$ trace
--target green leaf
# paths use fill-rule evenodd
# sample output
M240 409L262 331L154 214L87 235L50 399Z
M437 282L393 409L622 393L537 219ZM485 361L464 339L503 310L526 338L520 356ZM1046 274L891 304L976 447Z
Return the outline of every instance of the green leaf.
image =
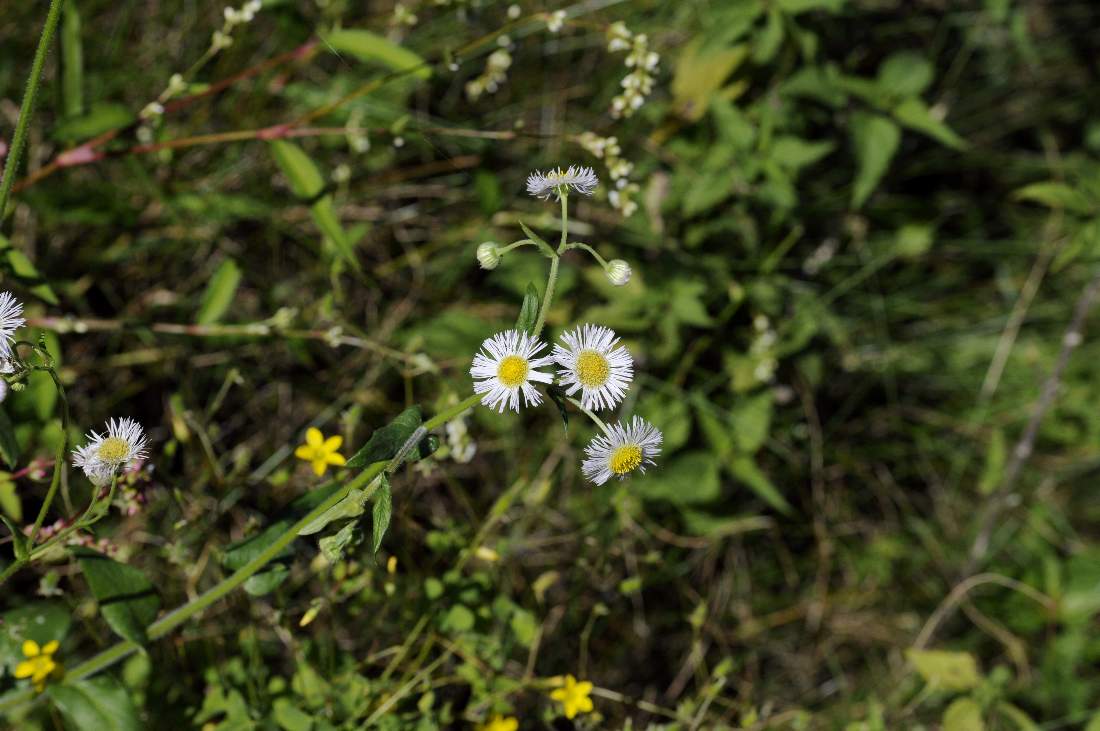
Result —
M943 717L943 731L984 731L985 727L982 717L981 706L974 700L970 698L960 698L952 702L945 711Z
M1033 721L1030 717L1019 708L1005 701L1000 701L995 706L997 710L998 714L1012 722L1019 731L1040 731L1039 725Z
M898 122L909 128L922 133L953 149L960 150L967 146L966 142L938 118L936 118L924 102L916 98L910 98L897 105L893 110L893 115Z
M452 606L443 619L442 623L443 629L454 632L466 632L473 628L475 623L475 617L472 611L464 605L457 604Z
M774 141L771 150L771 158L780 166L795 173L803 168L816 162L830 153L834 148L834 143L827 141L809 141L793 136L779 136Z
M13 665L23 659L21 648L24 641L30 639L42 645L54 640L60 641L64 639L68 631L73 616L71 610L64 603L52 601L44 601L30 604L3 613L0 617L0 665Z
M405 410L387 425L376 430L367 442L347 463L348 468L363 468L375 462L391 460L405 443L420 426L422 419L419 407L414 406Z
M233 259L226 259L218 268L205 289L196 319L197 324L206 325L216 323L221 319L232 303L241 279L241 270Z
M372 529L372 551L377 553L390 523L392 514L392 493L388 479L383 472L381 482L374 498Z
M678 456L667 464L649 472L643 477L636 476L638 494L647 499L664 500L677 505L690 505L711 502L717 499L721 493L718 462L712 454L702 451L694 451Z
M243 585L244 591L253 596L263 596L273 591L289 577L289 569L285 564L275 563L248 578Z
M759 450L767 438L770 430L774 393L770 390L763 390L759 394L747 398L730 411L730 416L733 439L741 453L752 454Z
M727 469L734 478L751 489L755 494L781 513L791 514L791 506L771 481L757 466L752 457L745 455L739 455L731 459L727 464Z
M301 199L311 200L321 193L324 188L324 178L319 169L302 149L293 143L283 140L273 140L270 144L273 155L278 165L287 179L293 193Z
M546 241L531 230L521 219L518 223L528 239L534 242L542 250L544 254L552 258L556 255L555 249Z
M932 82L934 75L933 66L926 58L914 52L902 51L892 55L879 66L877 73L877 82L885 92L900 97L917 96L923 93Z
M909 649L906 653L907 658L926 682L937 689L956 691L966 691L978 686L981 681L981 675L975 660L969 653L946 651Z
M106 675L46 687L49 697L71 727L80 731L140 731L141 727L134 706L126 689L112 677Z
M1059 250L1052 265L1052 271L1059 271L1082 254L1091 259L1100 256L1100 218L1093 218L1077 228L1066 245Z
M300 536L310 535L318 533L331 523L342 519L357 518L365 512L365 508L369 495L369 490L357 489L351 491L342 499L304 527L299 532Z
M517 608L513 614L510 621L510 627L518 642L526 647L530 647L534 642L538 632L539 624L534 615L530 612L521 608Z
M8 466L14 468L18 463L20 452L13 425L6 412L3 408L0 408L0 456Z
M326 195L312 204L310 208L311 216L318 228L325 235L325 241L332 246L336 255L358 269L359 265L355 258L352 241L345 232L339 220L333 201L332 196Z
M109 626L120 636L142 645L148 640L144 631L155 619L161 603L150 581L136 568L116 561L91 549L76 547L69 550L77 559L86 580L99 606L99 610Z
M569 420L569 411L568 411L565 391L561 387L554 385L547 385L545 390L550 400L556 407L563 424L564 433L568 434Z
M83 57L81 37L81 22L76 0L67 0L63 9L59 37L61 54L61 92L64 115L68 117L76 117L83 113Z
M698 40L685 46L677 59L671 87L674 99L674 108L679 115L690 121L696 121L702 117L729 75L745 61L749 54L748 46L742 45L719 49L708 47Z
M59 300L49 284L26 255L22 251L10 246L9 242L0 234L0 248L7 260L7 264L15 278L28 288L31 293L49 304L58 305Z
M313 716L297 708L291 698L281 697L274 700L272 718L282 731L313 731Z
M221 562L223 567L231 571L237 571L252 561L278 540L280 536L288 530L292 524L290 520L281 520L270 525L259 533L248 537L228 547L223 556ZM289 546L275 558L286 558L292 556Z
M337 52L348 53L365 62L376 62L395 71L410 71L416 78L425 79L431 77L431 69L420 55L381 36L366 30L354 29L341 29L328 34L324 39L331 48Z
M774 7L769 13L763 28L756 34L752 54L752 61L758 65L766 64L772 60L780 49L784 36L783 19L782 14Z
M1038 203L1054 209L1064 209L1081 214L1089 214L1094 212L1096 208L1091 200L1078 190L1066 184L1052 181L1046 181L1028 185L1014 191L1013 197L1018 200L1028 201Z
M856 178L853 184L851 204L854 210L860 208L881 180L897 151L901 136L901 130L895 123L881 115L863 112L857 112L852 115L850 126L852 141L858 166Z
M12 520L5 515L0 515L0 519L8 529L11 535L13 546L13 551L17 560L23 560L27 559L29 555L28 546L28 539Z
M53 139L63 143L67 143L83 141L107 132L125 127L134 121L134 116L127 106L116 103L95 104L87 114L66 120L57 125L52 132Z
M358 522L348 522L335 534L321 538L318 543L320 549L329 563L334 563L342 559L347 550L360 542L362 538L362 532L359 528Z
M523 332L532 332L537 320L540 303L540 299L538 291L533 284L528 284L527 288L515 326L516 330Z

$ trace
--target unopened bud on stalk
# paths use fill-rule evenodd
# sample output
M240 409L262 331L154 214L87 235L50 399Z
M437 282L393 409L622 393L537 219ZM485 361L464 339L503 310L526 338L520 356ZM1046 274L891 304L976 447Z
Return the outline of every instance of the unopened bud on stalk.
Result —
M630 265L625 261L621 259L615 259L608 262L605 271L610 282L616 286L622 286L628 283L631 277L632 271Z
M494 269L500 264L501 256L498 246L495 242L484 242L478 246L476 253L477 260L482 268L488 270Z

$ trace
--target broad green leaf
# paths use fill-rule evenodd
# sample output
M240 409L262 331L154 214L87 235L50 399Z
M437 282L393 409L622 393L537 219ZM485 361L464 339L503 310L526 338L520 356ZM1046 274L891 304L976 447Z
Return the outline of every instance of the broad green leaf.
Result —
M834 143L826 141L813 142L792 136L780 136L774 140L771 150L771 158L783 168L796 172L828 155L834 148Z
M1039 725L1033 721L1030 717L1019 708L1007 702L1001 701L995 705L998 714L1012 722L1019 731L1040 731Z
M77 731L139 731L142 727L128 692L120 683L110 676L102 676L47 686L47 694L71 727Z
M367 442L347 463L348 468L363 468L375 462L391 460L420 425L422 420L419 406L414 406L405 410L387 425L376 430Z
M18 463L20 452L13 425L6 412L1 406L0 409L0 456L8 466L14 468Z
M517 640L525 647L530 647L538 634L539 624L533 613L518 607L511 617L510 624L511 629Z
M753 454L763 445L769 434L774 396L771 390L767 389L753 396L748 397L738 403L730 412L733 439L740 451L746 454Z
M881 180L897 151L900 142L901 132L898 126L890 120L880 115L866 112L854 112L851 118L850 128L858 169L852 192L851 204L854 210L860 208Z
M369 490L357 489L349 492L349 494L301 529L298 534L302 536L316 534L324 529L327 525L338 520L357 518L365 512L365 507L370 495Z
M60 30L61 86L62 105L65 117L77 117L83 113L83 53L81 37L81 21L76 0L66 0L62 13Z
M270 525L261 532L244 539L230 546L226 549L221 561L223 567L231 571L237 571L249 563L271 546L289 529L292 524L290 520L282 520ZM276 558L288 558L293 554L288 547L279 553Z
M946 651L909 649L906 653L907 658L926 682L937 689L953 691L966 691L978 686L981 681L981 675L975 660L970 653Z
M739 455L731 459L727 464L727 469L734 478L752 490L755 494L781 513L791 514L791 506L771 481L759 468L751 456Z
M908 51L902 51L892 55L879 66L877 73L877 80L885 92L901 97L917 96L923 93L932 82L934 75L932 64L920 54Z
M80 142L97 136L104 133L125 127L134 121L134 115L127 106L115 103L94 104L86 115L64 120L53 129L52 135L55 140L63 143Z
M310 200L319 195L324 188L324 178L317 166L302 149L295 144L284 140L273 140L270 144L274 158L287 179L293 193L301 199Z
M452 606L442 620L442 626L444 630L455 632L466 632L473 628L476 618L472 611L464 605L458 604Z
M984 731L985 727L982 717L981 706L974 700L970 698L959 698L952 702L945 711L943 717L943 731Z
M1038 203L1051 208L1059 209L1063 208L1079 214L1089 214L1096 211L1096 206L1080 191L1064 183L1052 181L1046 181L1028 185L1014 191L1013 195L1015 199Z
M703 451L695 451L680 455L658 469L651 469L644 477L635 475L637 493L646 499L667 501L677 505L691 505L711 502L717 499L721 493L718 462L711 453Z
M515 326L516 330L523 332L532 332L537 320L540 304L540 299L538 291L533 284L528 284L527 288Z
M782 14L774 8L769 12L763 28L754 36L754 43L752 51L752 61L756 64L761 65L766 64L772 60L780 49L784 36L784 27Z
M710 102L733 71L745 61L749 54L749 48L743 45L716 50L696 41L684 47L677 60L671 87L674 98L674 107L679 115L691 121L699 120L706 112Z
M150 581L136 568L119 562L88 548L76 547L69 550L77 559L83 574L98 604L100 613L111 628L120 636L139 644L147 642L145 628L155 620L161 602Z
M334 51L351 54L362 61L379 63L395 71L410 71L416 78L425 79L431 77L431 69L421 56L405 47L396 44L377 34L362 29L341 29L326 35L324 39Z
M967 146L965 141L933 114L924 102L916 98L909 98L896 106L893 110L893 117L903 125L928 136L953 149L960 150Z
M337 533L321 538L318 543L321 552L330 563L334 563L342 559L347 550L361 541L362 533L357 522L348 522Z
M244 591L253 596L263 596L273 591L289 577L289 568L284 564L278 562L270 565L263 570L249 577L243 585Z
M313 716L297 708L291 698L281 697L275 700L272 706L273 710L272 718L282 731L313 731Z
M392 493L388 478L383 473L379 487L375 495L372 518L372 549L376 554L379 549L385 534L388 529L392 515Z
M203 325L219 322L232 303L241 279L241 270L233 259L226 259L218 268L205 289L196 319L197 323Z
M14 671L14 664L22 660L22 643L26 640L32 640L42 645L54 640L62 641L67 635L72 618L72 611L63 603L52 601L42 601L29 604L3 613L0 617L0 664L10 666L10 670Z

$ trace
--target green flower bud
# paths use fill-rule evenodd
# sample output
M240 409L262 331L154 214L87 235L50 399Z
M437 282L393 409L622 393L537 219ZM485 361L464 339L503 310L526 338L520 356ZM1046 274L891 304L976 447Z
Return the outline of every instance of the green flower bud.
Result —
M478 246L476 253L477 260L482 268L488 270L494 269L500 264L501 256L498 245L494 242L484 242Z
M628 283L631 277L632 271L630 266L626 261L619 259L614 259L607 263L605 271L610 282L616 286L622 286Z

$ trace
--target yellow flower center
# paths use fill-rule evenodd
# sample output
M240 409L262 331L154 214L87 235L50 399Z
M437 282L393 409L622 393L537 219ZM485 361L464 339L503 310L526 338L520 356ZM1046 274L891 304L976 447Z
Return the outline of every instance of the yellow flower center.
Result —
M607 359L600 353L590 350L585 350L580 353L577 360L577 369L578 379L582 386L593 388L601 386L608 380L610 369Z
M633 444L619 446L612 454L609 460L609 467L614 474L622 475L630 472L639 467L643 460L643 453L640 446Z
M518 387L526 381L529 369L528 362L523 358L517 355L509 355L502 359L498 367L498 378L504 386L511 388Z
M97 456L101 459L109 462L122 460L127 456L130 450L129 444L123 439L116 437L110 437L103 441L97 451Z

